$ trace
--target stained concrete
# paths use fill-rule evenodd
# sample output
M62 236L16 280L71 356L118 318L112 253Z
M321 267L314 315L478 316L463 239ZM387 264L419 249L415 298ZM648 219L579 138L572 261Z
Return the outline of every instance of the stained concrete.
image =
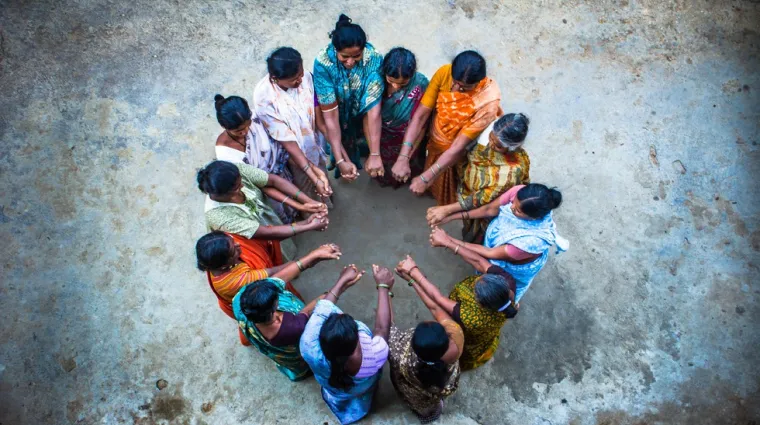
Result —
M211 158L218 128L213 115L213 94L251 96L255 82L263 75L265 54L280 45L295 45L309 61L328 40L326 34L342 10L362 25L381 52L400 44L412 49L427 76L464 48L477 48L488 58L489 74L500 83L505 111L524 112L533 119L526 147L531 156L533 181L559 186L566 200L555 216L560 230L572 243L570 251L551 260L524 299L521 314L504 328L502 345L491 363L462 377L460 389L447 404L443 424L750 424L759 420L758 279L760 240L758 183L758 53L758 1L536 1L304 2L154 2L138 1L0 2L0 180L3 194L0 209L0 312L0 424L275 424L335 424L313 380L292 385L261 355L238 344L233 323L220 312L202 274L194 269L193 242L204 233L201 196L194 185L194 171ZM428 246L423 212L432 202L362 180L352 185L336 184L336 208L329 231L298 238L302 250L330 240L345 247L344 262L393 264L408 251L444 290L471 271L461 260ZM395 396L385 376L376 411L366 424L417 423ZM345 310L371 322L375 288L369 279L340 300ZM430 316L406 286L398 286L394 306L400 327ZM320 265L295 283L310 297L325 290L341 266L334 263Z

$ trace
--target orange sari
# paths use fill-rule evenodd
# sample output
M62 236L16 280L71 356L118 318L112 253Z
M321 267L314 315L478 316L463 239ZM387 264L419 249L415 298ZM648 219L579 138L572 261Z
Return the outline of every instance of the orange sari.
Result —
M435 102L435 113L430 128L425 169L429 169L452 144L455 138L461 134L473 141L494 120L503 113L499 103L501 94L497 83L488 77L484 78L471 93L451 92L451 65L445 65L437 71L429 85L422 103L429 107L428 103L433 95L437 95ZM440 206L457 202L457 186L459 179L457 172L457 164L453 164L436 177L430 187L430 191Z

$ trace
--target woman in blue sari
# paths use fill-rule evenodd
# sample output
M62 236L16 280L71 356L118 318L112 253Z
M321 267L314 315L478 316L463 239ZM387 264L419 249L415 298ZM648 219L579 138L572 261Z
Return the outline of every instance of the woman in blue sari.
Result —
M444 247L462 255L459 248L463 247L485 258L511 275L516 281L515 302L519 302L538 273L547 262L550 248L556 245L558 253L566 251L569 247L569 242L557 233L556 225L553 219L552 210L560 206L562 199L561 193L544 185L533 183L515 186L498 198L490 203L468 212L457 213L444 218L440 224L459 219L492 219L487 229L483 245L467 243L449 236L442 229L435 227L431 236L431 242L434 247Z
M383 366L387 360L389 352L388 341L391 323L391 309L390 300L394 279L390 270L373 264L373 271L378 294L374 332L365 324L342 312L335 304L343 291L359 280L364 272L358 272L355 267L344 271L336 284L337 291L328 292L323 300L318 301L315 310L307 324L300 341L300 350L304 359L309 365L321 387L322 396L328 406L342 424L349 424L360 420L368 414L380 379Z
M354 181L358 176L358 171L362 166L360 160L361 154L369 150L369 156L365 165L370 176L375 177L384 175L380 149L381 127L381 99L385 88L380 70L383 58L367 40L366 35L360 26L352 23L346 15L341 14L334 30L330 34L332 43L319 52L314 62L313 73L316 95L325 119L326 133L331 153L331 168L336 166L335 177L341 176L348 181Z

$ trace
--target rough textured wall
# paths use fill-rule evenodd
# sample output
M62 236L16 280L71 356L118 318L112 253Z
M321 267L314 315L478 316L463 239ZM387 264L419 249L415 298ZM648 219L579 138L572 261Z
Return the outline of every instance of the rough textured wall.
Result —
M0 191L0 312L0 423L293 424L335 423L313 380L291 385L262 356L237 344L233 323L220 313L201 273L194 269L193 244L204 231L201 196L194 185L194 171L211 158L219 128L212 113L214 93L251 95L255 82L264 75L264 56L279 44L296 46L309 64L342 10L362 25L381 52L400 44L414 51L427 76L465 47L481 50L502 90L504 110L525 112L533 120L526 148L531 156L533 181L559 186L566 200L555 217L572 250L551 260L524 299L521 315L505 327L496 360L462 378L460 390L447 404L443 424L752 423L759 419L758 346L760 241L758 177L760 6L757 1L515 1L333 2L299 1L260 2L140 1L0 2ZM328 233L300 238L301 250L330 239L349 249L344 262L393 264L402 254L412 251L437 284L446 290L471 270L450 254L428 248L423 211L432 201L377 188L365 180L351 186L337 185L339 208ZM417 423L384 380L378 410L366 424ZM430 316L404 286L394 300L399 325L409 326ZM347 312L371 322L375 288L369 281L344 301ZM310 297L325 291L339 266L321 265L295 283ZM155 389L158 379L168 380L166 389Z

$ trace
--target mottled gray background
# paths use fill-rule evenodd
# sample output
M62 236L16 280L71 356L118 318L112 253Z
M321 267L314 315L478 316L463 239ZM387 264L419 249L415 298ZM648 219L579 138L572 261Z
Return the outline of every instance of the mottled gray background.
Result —
M0 1L0 188L0 279L0 424L335 424L313 380L292 385L261 355L238 344L233 322L220 312L202 274L194 269L193 242L204 233L202 197L193 183L196 169L213 157L213 143L220 129L213 115L213 94L252 96L254 85L265 73L264 57L278 45L296 46L310 64L342 10L361 23L380 52L402 44L417 54L421 70L429 75L464 48L478 48L488 60L489 74L500 83L505 111L526 113L533 120L526 147L531 156L533 181L559 186L566 200L555 216L560 232L572 242L570 251L551 260L526 296L520 316L504 327L501 347L491 363L462 377L460 389L446 406L442 424L754 424L760 414L758 343L760 242L758 176L760 5L757 1L491 1L324 2L84 1ZM329 231L298 239L302 251L330 239L344 246L343 262L392 264L411 251L434 281L446 290L472 270L450 253L428 247L424 211L433 201L378 187L365 179L352 185L336 184L336 206ZM376 411L365 424L418 423L394 394L385 375ZM372 321L375 291L370 278L340 301L346 311L365 321ZM408 287L399 285L394 303L399 326L409 326L430 316ZM339 264L322 264L294 283L310 298L324 291L336 276ZM161 392L155 386L160 378L169 383Z

